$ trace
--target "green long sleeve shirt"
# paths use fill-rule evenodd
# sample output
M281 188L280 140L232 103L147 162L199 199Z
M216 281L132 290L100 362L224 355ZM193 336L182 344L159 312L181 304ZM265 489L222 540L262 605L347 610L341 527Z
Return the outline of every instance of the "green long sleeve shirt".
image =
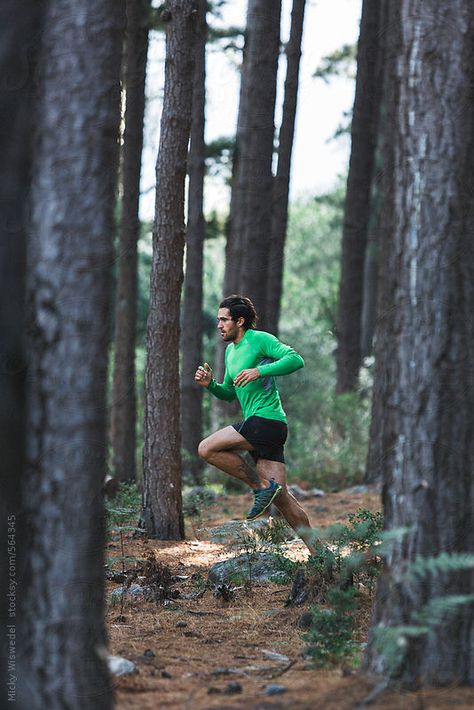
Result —
M248 329L239 344L230 343L225 352L225 373L223 383L219 384L213 379L207 389L220 400L232 401L237 397L242 408L244 419L255 416L287 422L275 380L276 376L289 374L303 367L305 360L291 347L282 343L278 338L266 332ZM261 376L257 380L250 382L244 386L234 387L233 380L240 371L257 367Z

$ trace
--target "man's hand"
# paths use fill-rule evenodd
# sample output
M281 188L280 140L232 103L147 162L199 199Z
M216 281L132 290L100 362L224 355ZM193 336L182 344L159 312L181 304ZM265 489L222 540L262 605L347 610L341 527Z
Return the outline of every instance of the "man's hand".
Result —
M257 380L260 376L260 371L256 368L249 369L245 369L238 373L234 379L234 387L244 386L250 382Z
M195 374L194 380L201 386L208 387L212 379L212 370L206 362L203 366L199 366Z

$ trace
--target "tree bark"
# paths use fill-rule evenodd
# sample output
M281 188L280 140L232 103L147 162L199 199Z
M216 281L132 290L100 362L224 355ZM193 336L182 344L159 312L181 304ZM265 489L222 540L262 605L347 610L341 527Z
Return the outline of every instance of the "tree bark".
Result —
M381 93L378 84L378 55L380 47L380 0L364 0L363 4L358 48L356 88L351 133L351 149L343 225L340 286L336 332L338 344L336 353L337 373L336 394L356 389L361 361L361 328L364 263L370 212L370 200L377 134L379 106Z
M136 404L135 381L135 354L137 311L137 244L140 232L139 207L141 161L143 142L143 126L145 103L145 80L148 44L148 13L151 0L126 0L127 24L125 43L125 82L126 98L125 125L123 141L121 216L119 243L117 287L115 314L114 365L111 410L111 426L110 441L112 449L112 463L113 475L121 481L134 480L136 475Z
M472 593L474 578L472 571L443 571L404 581L402 571L416 560L445 553L474 553L474 436L474 379L470 355L474 347L474 260L473 161L474 9L469 0L440 4L432 0L403 0L391 4L389 73L388 153L391 184L384 211L382 265L385 295L380 302L377 336L375 398L381 398L381 421L374 420L372 432L379 428L385 521L387 529L408 528L407 534L392 545L379 586L367 659L368 669L398 678L404 686L474 684L474 605L462 605L440 624L430 626L429 633L411 637L400 631L398 648L403 650L396 666L389 669L386 657L374 641L378 632L402 625L415 625L415 613L437 598Z
M291 161L297 104L299 71L305 7L305 0L293 0L290 36L286 49L287 61L287 71L285 84L282 123L280 128L279 139L277 172L273 182L273 214L272 221L266 304L266 330L278 336L281 298L283 282L283 271L284 253L287 227Z
M185 324L194 324L192 328L187 327L182 335L181 413L182 431L182 445L185 456L185 465L191 476L197 483L201 482L203 462L197 455L197 449L202 436L202 388L194 383L194 374L197 366L202 360L202 345L203 279L203 250L205 234L205 223L203 211L203 203L205 160L205 142L204 138L205 116L206 45L207 37L206 11L207 5L206 0L199 0L198 10L199 14L197 30L195 75L193 97L190 147L188 159L189 188L188 195L188 215L186 235L186 269L184 281L184 291L183 318Z
M145 377L144 482L143 517L147 535L161 539L182 539L184 535L181 494L181 460L179 362L179 330L180 294L183 277L184 228L184 187L186 172L187 152L191 123L192 95L194 76L194 50L197 16L192 0L171 0L168 6L167 45L164 98L158 158L156 168L157 180L150 301L147 328L147 361ZM194 322L185 327L198 327Z
M23 616L17 612L21 595L16 591L24 588L23 576L28 552L24 543L26 528L23 508L22 487L25 470L25 387L28 361L25 340L25 304L26 238L31 178L32 140L35 124L35 76L44 10L43 5L35 0L24 1L21 14L16 0L7 0L0 5L0 73L2 80L0 87L0 205L2 217L0 221L0 392L0 450L2 454L2 493L0 497L0 517L2 528L0 560L0 614L3 642L0 652L0 705L7 707L8 702L21 702L21 681L12 680L12 676L19 678L24 674L18 652L18 638ZM13 670L9 673L9 661L13 663Z
M86 0L79 6L71 0L48 4L42 50L37 140L33 177L31 235L28 245L28 297L31 333L28 396L27 485L24 492L28 522L29 573L22 590L24 629L21 646L28 684L22 706L34 708L111 708L112 702L111 684L102 654L105 646L103 615L104 524L101 490L105 473L107 349L109 338L110 296L119 113L119 79L123 22L122 5L112 0Z
M239 292L241 287L242 236L244 216L245 174L242 167L241 154L248 138L248 118L247 114L248 104L248 73L246 69L247 54L246 50L247 44L247 37L246 37L241 68L241 78L238 115L234 150L232 164L231 197L229 216L226 227L226 241L225 268L223 288L223 297ZM222 354L225 347L221 347ZM223 356L222 358L222 371L223 369Z
M363 287L361 325L361 360L372 355L376 319L378 258L380 242L381 213L383 200L384 158L385 125L386 83L385 61L388 13L388 0L380 0L380 24L378 38L377 65L375 83L378 94L374 102L378 104L376 138L377 144L374 159L369 220L368 224L363 275Z
M241 68L241 78L235 144L232 162L231 197L229 215L226 226L225 268L222 293L223 297L240 292L241 288L241 263L243 246L242 237L244 219L245 173L242 168L241 153L248 138L248 118L247 114L248 100L248 73L246 69L247 45L248 31L246 35ZM220 338L216 346L216 356L214 366L215 377L220 383L224 374L224 357L226 345ZM217 428L225 415L225 402L214 397L211 405L214 423Z
M264 329L265 323L266 293L272 210L272 191L273 183L272 166L274 135L274 118L280 37L281 0L249 0L247 22L247 36L246 55L243 70L246 76L247 106L247 139L239 148L240 172L245 181L242 234L241 291L253 301L259 314L259 328Z
M399 286L396 264L392 263L393 247L394 202L392 196L394 188L394 147L392 132L395 119L395 108L398 103L398 84L394 84L391 80L397 58L397 39L401 31L397 10L392 3L386 2L386 29L383 36L385 58L384 63L384 119L382 147L383 167L380 178L381 202L379 221L377 279L377 296L374 350L375 363L369 441L365 477L365 481L369 483L382 480L386 451L393 449L394 443L393 428L390 403L394 401L396 381L393 373L387 370L386 363L391 361L395 356L392 318L395 307L395 293Z

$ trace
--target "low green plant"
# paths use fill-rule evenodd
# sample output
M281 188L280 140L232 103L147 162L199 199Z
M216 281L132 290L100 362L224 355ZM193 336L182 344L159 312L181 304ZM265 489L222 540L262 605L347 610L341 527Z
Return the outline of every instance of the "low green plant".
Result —
M315 551L309 559L307 565L309 573L315 577L319 584L325 588L329 585L334 583L336 578L340 573L340 560L332 550L319 539L315 544Z
M282 545L289 537L290 529L285 520L278 518L269 518L267 524L262 526L243 525L241 530L236 533L235 539L230 545L236 555L246 554L248 563L248 574L237 572L229 578L234 585L244 585L246 592L251 592L253 583L252 572L253 559L256 554L269 553L278 557L280 570L270 577L270 581L277 583L288 583L292 578L299 563L294 562L285 556Z
M322 531L317 530L313 533L317 538L315 542L316 553L309 558L308 565L309 571L316 575L326 588L337 581L343 585L351 581L364 584L371 591L380 568L381 560L377 554L377 548L382 540L383 515L379 512L375 512L362 508L356 512L348 515L348 524L336 523Z
M122 482L119 486L118 491L113 500L105 502L105 506L107 527L109 531L118 527L130 529L131 526L127 526L126 523L136 522L140 514L141 506L141 492L135 483Z
M381 534L383 526L383 514L379 511L373 512L365 508L361 508L355 513L348 514L349 526L349 536L353 547L360 551L368 550L381 542Z
M272 518L274 517L268 519L267 525L255 528L254 533L257 538L262 541L277 546L279 546L291 537L292 537L289 526L283 518Z
M263 526L244 525L240 531L236 534L236 538L232 545L233 548L240 551L242 550L248 554L253 554L259 552L272 552L276 553L281 552L281 546L288 538L290 529L285 520L278 518L270 518L268 523Z
M317 531L318 539L315 543L315 552L308 561L307 568L317 592L317 598L322 602L312 607L312 623L310 631L306 634L307 652L318 667L334 666L344 660L357 663L360 646L354 639L355 626L354 613L357 607L358 585L363 583L371 591L380 567L380 561L377 557L376 551L382 539L382 514L364 509L360 509L355 513L348 514L348 524L337 523L323 531Z
M190 517L194 517L201 518L204 510L206 508L215 500L214 490L212 488L198 487L183 490L183 510L184 514Z
M343 590L334 587L328 591L328 600L331 605L330 609L319 606L312 607L312 622L311 629L304 637L308 644L307 652L317 667L326 667L339 664L343 660L355 660L355 655L359 647L353 640L355 623L353 614L357 605L356 599L357 593L353 587Z
M280 568L278 572L270 577L270 581L276 584L288 584L294 579L296 572L302 565L303 563L292 560L280 552L276 552L279 558L279 566Z
M305 637L308 645L307 652L319 667L335 665L344 659L357 662L358 645L354 641L354 613L357 603L358 590L353 584L356 579L365 581L370 592L381 565L380 553L385 554L394 542L407 534L407 528L381 532L382 518L379 514L362 509L349 516L349 525L336 525L324 532L329 545L317 542L316 554L309 560L307 567L316 577L316 582L324 592L324 607L320 604L312 608L313 622L310 630ZM393 678L400 675L408 655L411 641L432 633L435 627L457 612L461 606L474 603L474 594L453 594L433 598L420 608L411 613L406 623L394 626L381 626L375 629L373 642L376 650L384 659L388 675ZM442 553L436 556L428 557L420 556L412 561L401 563L396 583L400 585L426 583L426 579L474 568L474 555L467 553ZM371 579L372 584L367 585L367 579Z

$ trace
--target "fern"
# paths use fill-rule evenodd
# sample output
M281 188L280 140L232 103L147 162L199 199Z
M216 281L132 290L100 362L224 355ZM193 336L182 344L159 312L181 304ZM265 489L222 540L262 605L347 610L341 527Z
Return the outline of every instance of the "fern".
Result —
M429 632L429 626L404 625L393 627L380 627L375 630L374 635L374 644L376 649L384 658L390 675L394 676L403 663L406 655L408 644L407 638L416 638L424 635Z
M143 560L135 556L131 555L127 555L122 557L120 556L111 556L107 557L108 564L112 566L119 562L140 564Z
M413 531L413 528L407 527L398 527L390 530L386 530L380 533L379 538L380 538L379 542L375 542L377 554L383 556L388 554L391 550L391 545L395 542L399 542L408 534Z
M460 606L474 601L474 595L453 595L431 599L419 612L413 612L410 617L413 624L390 627L382 627L375 630L374 638L375 648L384 656L390 675L394 676L404 662L408 647L408 638L416 638L428 634L433 628L441 623L451 614L455 613Z
M421 580L429 575L436 575L447 572L452 572L471 569L474 569L474 555L467 553L440 553L439 555L431 557L424 557L420 556L408 564L404 575L408 580L415 579Z
M435 626L443 622L447 616L456 612L459 607L474 601L474 594L468 595L450 595L442 597L438 597L431 600L418 612L413 613L411 617L413 621L430 627Z

